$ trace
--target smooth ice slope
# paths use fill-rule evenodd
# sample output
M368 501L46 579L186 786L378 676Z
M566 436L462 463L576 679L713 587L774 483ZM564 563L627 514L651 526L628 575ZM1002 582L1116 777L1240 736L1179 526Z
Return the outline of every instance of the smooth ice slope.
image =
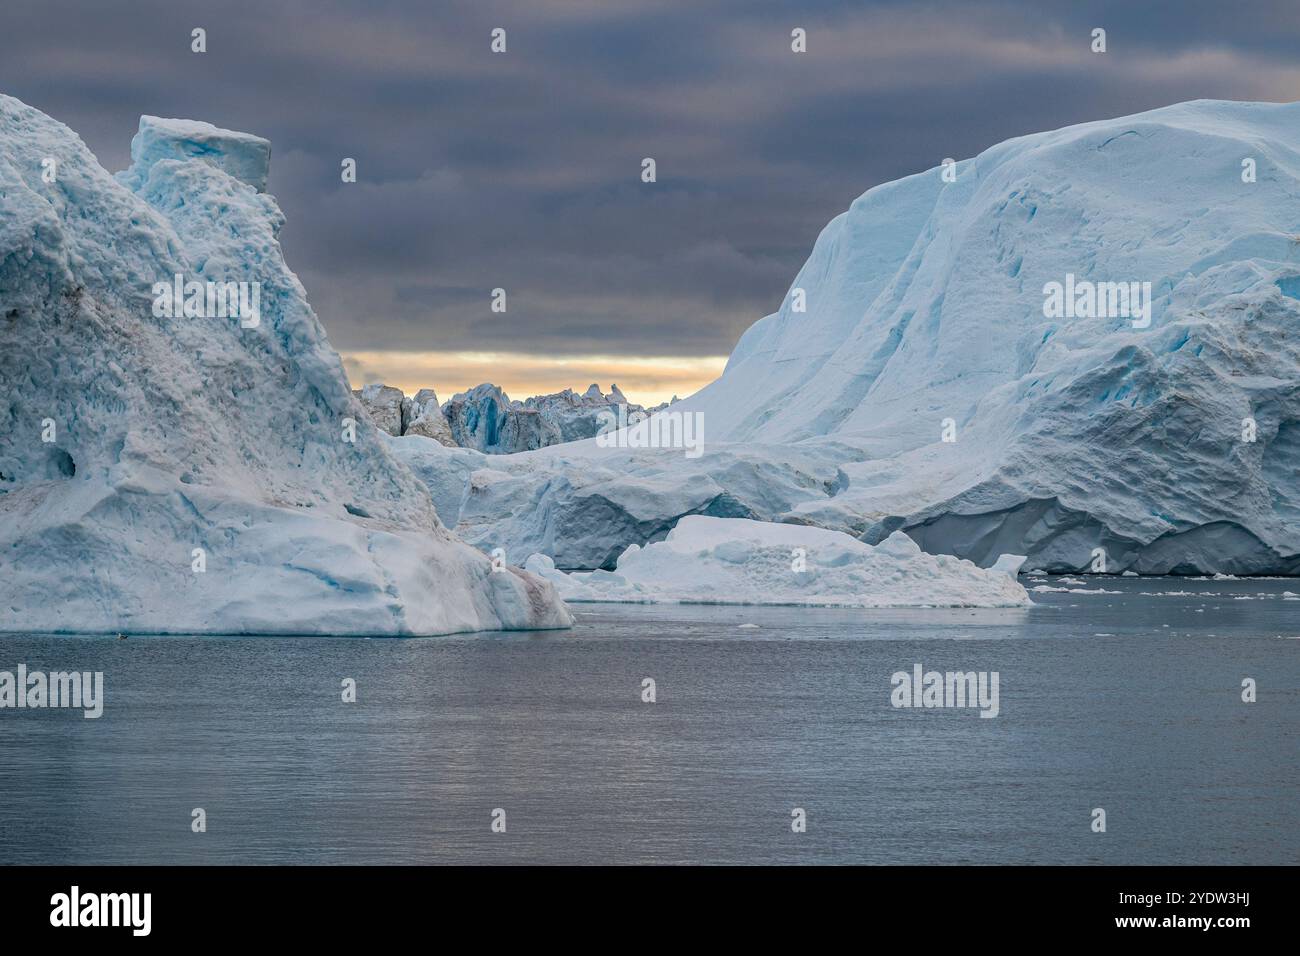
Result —
M439 522L427 488L389 454L355 398L296 277L285 264L275 235L284 220L273 199L264 194L269 148L264 140L188 122L144 118L132 148L133 166L117 180L106 173L71 130L18 101L0 95L0 631L99 631L203 633L432 634L480 629L566 626L571 619L549 584L514 568L493 572L488 558L454 538ZM191 281L260 282L260 325L244 329L236 318L156 318L152 288L179 273ZM46 157L57 160L56 182L41 179ZM344 440L347 418L356 422L355 443Z
M808 314L791 313L789 302L742 337L721 379L684 404L706 412L711 433L722 440L794 441L832 437L863 448L861 461L844 463L844 484L832 499L802 503L793 514L820 523L862 531L870 541L902 526L927 548L988 560L1005 549L1019 551L1046 568L1086 568L1092 547L1105 547L1113 570L1295 572L1300 545L1300 498L1294 478L1300 468L1300 182L1300 106L1202 101L1009 141L957 166L957 182L945 185L937 169L871 190L826 228L793 285L807 290ZM1154 298L1150 328L1136 328L1128 317L1045 318L1043 286L1069 275L1092 281L1150 282ZM956 443L939 441L944 418L957 425ZM1255 443L1241 440L1246 418L1258 423ZM1256 164L1257 182L1242 182L1245 158Z
M706 454L692 463L673 450L638 454L573 445L501 461L466 490L459 521L469 539L520 540L551 519L552 555L581 554L581 566L598 567L629 544L653 540L675 521L689 482L708 500L727 500L730 514L838 528L872 542L903 529L927 549L989 564L1002 552L1020 553L1045 570L1088 570L1101 547L1111 573L1300 573L1300 155L1300 105L1199 101L1007 141L956 165L956 182L945 183L938 168L871 189L826 227L792 286L806 292L807 312L793 312L793 297L744 333L720 379L672 409L705 414ZM1043 286L1071 276L1092 282L1150 282L1154 300L1149 328L1136 328L1128 316L1045 318ZM635 515L605 520L649 478L680 489L659 509L642 502ZM480 507L505 492L528 511ZM607 475L597 497L582 469ZM1242 182L1246 159L1254 160L1256 182ZM957 441L941 442L945 420L951 420ZM593 520L612 536L593 543Z
M556 570L552 559L540 553L529 558L526 568L553 581L565 601L748 604L866 607L932 606L989 607L1026 606L1032 602L1014 576L1024 558L1006 555L992 570L950 556L925 554L908 536L896 532L874 548L838 531L739 519L690 516L682 518L665 539L642 548L632 544L617 561L617 570L566 574Z

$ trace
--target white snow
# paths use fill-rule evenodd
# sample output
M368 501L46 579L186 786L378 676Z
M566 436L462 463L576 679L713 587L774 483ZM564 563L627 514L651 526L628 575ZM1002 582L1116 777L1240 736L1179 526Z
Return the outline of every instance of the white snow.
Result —
M275 238L284 218L264 189L270 148L264 139L196 123L145 117L132 145L133 166L115 180L69 129L17 100L0 95L0 598L0 631L340 634L434 634L481 629L568 626L572 619L550 585L516 568L493 571L489 558L458 540L439 521L428 488L392 455L350 391L340 363ZM152 288L179 273L192 280L261 283L260 325L245 329L239 319L155 316ZM58 162L55 182L42 179L46 156ZM355 442L345 440L347 419L356 422Z
M1005 555L995 569L984 569L954 557L926 555L906 535L895 533L874 548L840 532L804 526L738 519L683 516L664 540L641 547L632 545L619 557L616 571L563 573L546 554L534 554L525 564L526 569L553 582L561 596L572 602L624 602L801 605L861 607L936 606L951 607L1021 607L1032 603L1015 576L1024 558Z

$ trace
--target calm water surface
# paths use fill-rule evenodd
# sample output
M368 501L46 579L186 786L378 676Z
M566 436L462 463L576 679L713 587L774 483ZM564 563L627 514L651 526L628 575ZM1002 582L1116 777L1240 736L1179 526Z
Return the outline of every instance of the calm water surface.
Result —
M1035 593L1036 607L1016 612L580 605L574 630L409 640L0 636L0 670L101 670L107 705L97 721L73 711L0 710L0 863L840 862L887 863L1300 863L1300 601L1282 596L1300 582L1126 579L1104 583L1118 594ZM891 708L890 675L918 663L927 669L999 671L1001 715ZM1093 807L1107 810L1107 833L1089 832ZM358 703L342 704L340 681L356 679ZM793 807L807 810L808 832L790 832ZM1244 677L1258 681L1258 703L1240 701ZM190 832L194 807L207 810L207 833ZM645 676L656 680L658 703L640 701ZM494 808L506 809L506 833L489 830Z

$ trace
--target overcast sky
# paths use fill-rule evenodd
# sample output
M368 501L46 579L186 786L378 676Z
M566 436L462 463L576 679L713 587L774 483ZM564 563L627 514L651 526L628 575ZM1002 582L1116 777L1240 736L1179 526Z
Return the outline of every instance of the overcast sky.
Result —
M286 213L284 250L354 380L435 385L440 395L491 379L520 399L538 389L616 379L633 400L689 391L714 375L743 329L777 306L823 225L871 185L973 154L1008 137L1202 97L1286 101L1300 98L1300 2L1270 2L842 2L583 0L335 0L132 0L3 0L0 10L0 88L72 126L111 171L123 168L139 114L194 118L263 135L274 144L270 187ZM357 159L359 183L340 182L341 158ZM207 30L208 53L190 53L190 30ZM1106 28L1108 53L1090 53L1092 28ZM641 183L642 158L656 158L658 183ZM489 311L494 287L507 289L507 313ZM790 51L793 28L807 29L807 54ZM490 52L490 31L507 30L507 53Z

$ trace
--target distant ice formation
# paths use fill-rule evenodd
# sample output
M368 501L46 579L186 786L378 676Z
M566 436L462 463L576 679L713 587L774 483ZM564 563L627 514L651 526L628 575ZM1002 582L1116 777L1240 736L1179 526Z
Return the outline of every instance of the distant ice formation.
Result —
M581 395L569 388L557 393L528 398L524 402L512 401L501 387L486 383L454 396L440 407L432 389L421 389L414 398L406 398L397 387L374 383L354 391L375 424L392 436L414 434L433 438L444 445L471 448L489 455L511 454L594 437L633 416L646 416L644 407L629 402L615 383L608 395L602 394L599 385L593 384Z

